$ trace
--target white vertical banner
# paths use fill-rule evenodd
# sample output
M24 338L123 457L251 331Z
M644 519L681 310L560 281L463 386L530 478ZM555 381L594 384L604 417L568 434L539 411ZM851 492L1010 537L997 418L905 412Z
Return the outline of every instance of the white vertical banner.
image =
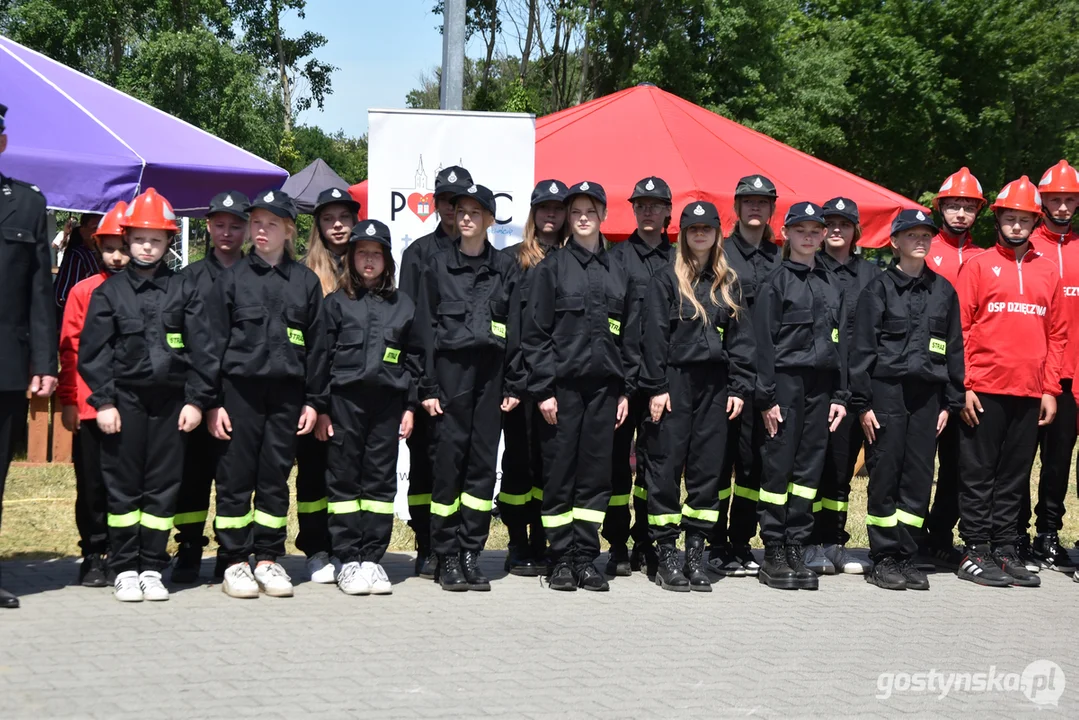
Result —
M497 202L496 224L487 232L493 246L500 249L519 242L530 207L530 198L535 180L535 116L530 114L463 112L458 111L370 109L368 121L368 217L385 222L391 230L394 258L399 268L403 250L417 239L434 231L439 223L434 200L435 177L443 168L456 165L467 169L475 182L492 190ZM401 443L398 465L398 491L394 507L399 516L408 517L407 494L409 462L407 446Z

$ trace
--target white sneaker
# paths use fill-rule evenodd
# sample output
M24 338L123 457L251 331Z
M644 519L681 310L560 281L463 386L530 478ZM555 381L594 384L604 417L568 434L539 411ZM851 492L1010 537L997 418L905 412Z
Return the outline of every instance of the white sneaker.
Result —
M311 582L322 584L333 584L335 581L336 567L326 552L319 552L307 559L306 563Z
M229 566L224 573L222 584L222 591L231 597L245 599L259 598L259 586L256 582L248 561L243 561Z
M339 588L343 593L350 595L369 595L371 591L371 584L370 579L367 574L358 562L348 562L343 565L339 573L336 581Z
M361 566L367 570L367 576L370 581L371 587L371 594L376 595L387 595L392 594L392 585L385 571L381 565L371 562L366 562Z
M114 595L116 599L122 602L140 602L144 599L142 587L140 587L139 574L135 571L126 571L117 574L114 586Z
M150 601L167 601L169 598L169 592L162 582L162 576L160 572L154 571L144 571L138 577L143 599Z
M834 544L824 545L824 554L833 564L838 572L843 573L864 575L872 570L872 564L866 561L853 554L842 545Z
M254 576L257 583L262 592L271 597L293 597L293 586L290 578L282 566L276 562L257 565L254 571Z

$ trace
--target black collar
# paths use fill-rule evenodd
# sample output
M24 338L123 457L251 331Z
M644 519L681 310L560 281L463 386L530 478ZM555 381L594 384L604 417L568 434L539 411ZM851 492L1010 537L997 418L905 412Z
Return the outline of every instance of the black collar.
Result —
M822 249L816 254L817 263L829 270L835 270L844 269L852 273L856 271L856 264L859 259L857 255L851 253L846 263L841 263Z
M774 258L775 251L768 251L763 248L769 243L778 250L777 246L765 237L762 237L760 244L755 247L743 238L737 225L728 240L733 241L733 245L737 248L744 258L749 259L754 253L760 253Z
M582 266L586 266L590 261L595 260L599 261L604 267L609 269L609 258L604 246L602 237L600 238L599 245L597 252L593 253L586 249L571 235L565 246L575 258L579 261Z
M276 271L286 279L290 279L290 271L291 265L295 262L286 254L283 255L281 260L276 266L272 266L254 252L251 252L247 257L249 263L256 273L261 274L265 274L271 271Z
M148 286L152 286L163 291L167 289L167 283L163 280L171 275L172 271L167 267L164 257L158 264L152 277L144 277L138 273L134 264L130 263L125 268L128 280L135 291L140 291Z
M447 262L448 269L453 270L460 270L472 267L464 259L464 255L460 248L460 240L454 242L453 249L449 251ZM482 260L478 269L486 268L490 270L493 252L493 248L489 241L485 239L482 253L478 257Z
M668 236L663 232L661 242L654 248L650 246L641 238L636 230L628 237L627 241L637 252L642 260L654 254L659 254L664 260L668 259L671 246Z
M917 282L928 288L931 287L935 274L927 265L923 267L921 274L917 277L913 277L904 272L898 267L898 263L894 261L887 268L887 272L895 285L901 289L906 289Z

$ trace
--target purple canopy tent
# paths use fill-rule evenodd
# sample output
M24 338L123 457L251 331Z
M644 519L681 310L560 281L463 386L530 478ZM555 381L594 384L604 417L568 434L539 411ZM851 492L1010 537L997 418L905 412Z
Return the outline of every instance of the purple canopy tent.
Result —
M217 192L236 189L250 196L265 189L278 189L289 175L285 170L100 82L5 38L0 36L0 101L9 106L6 121L9 146L0 159L0 172L40 187L52 209L105 212L119 199L129 201L145 188L154 187L168 199L179 213L200 215Z

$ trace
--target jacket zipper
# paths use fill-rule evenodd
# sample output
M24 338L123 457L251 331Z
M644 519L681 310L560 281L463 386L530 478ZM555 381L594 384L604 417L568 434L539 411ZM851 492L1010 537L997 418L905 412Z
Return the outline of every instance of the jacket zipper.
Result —
M1016 259L1018 271L1019 287L1019 291L1021 296L1024 294L1023 289L1023 282L1021 264L1022 266L1022 260L1017 257Z
M1064 240L1065 235L1061 234L1058 240L1058 261L1060 276L1062 279L1064 276L1064 271L1062 252L1062 247Z

